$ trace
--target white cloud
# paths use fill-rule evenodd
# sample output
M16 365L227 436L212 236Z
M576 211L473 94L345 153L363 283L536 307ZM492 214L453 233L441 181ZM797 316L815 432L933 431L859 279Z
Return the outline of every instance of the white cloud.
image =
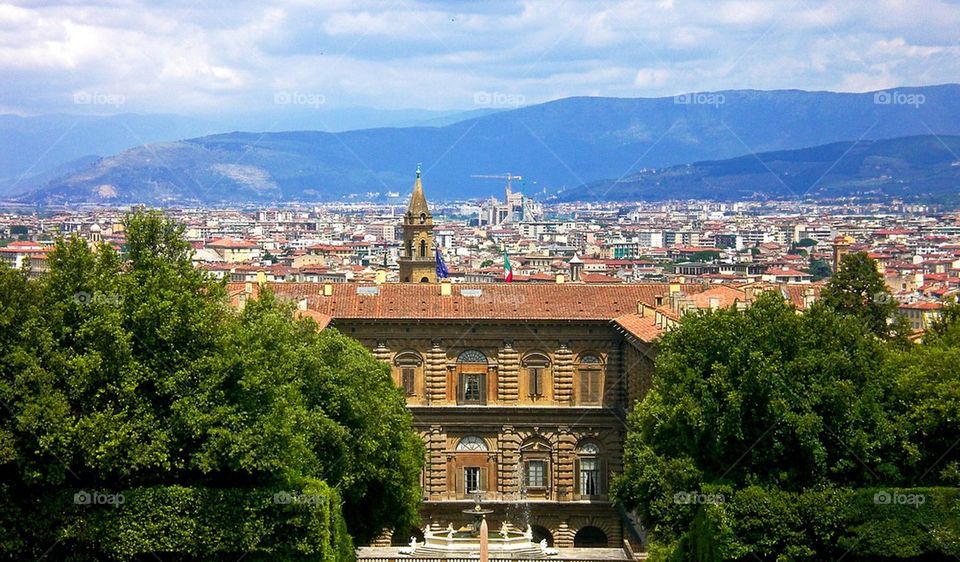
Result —
M319 6L307 0L282 0L269 5L243 0L226 8L183 2L151 3L133 0L111 4L31 3L0 5L0 108L18 112L76 111L69 101L76 91L112 92L126 96L125 111L202 113L213 108L252 112L270 109L275 91L290 90L322 94L330 106L422 107L440 109L471 108L475 91L522 94L528 104L568 95L649 96L733 88L789 88L862 90L900 85L956 81L960 68L956 30L960 5L937 0L836 3L822 0L736 0L691 2L653 1L447 3L439 1L405 0L387 5L371 0L331 0Z

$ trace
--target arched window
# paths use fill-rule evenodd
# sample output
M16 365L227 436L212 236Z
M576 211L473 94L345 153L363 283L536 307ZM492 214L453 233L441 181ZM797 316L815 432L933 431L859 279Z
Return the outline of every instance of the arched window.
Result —
M477 350L465 350L458 357L457 362L460 363L487 364L487 357L481 352Z
M413 257L412 240L407 240L406 243L406 255L411 258Z
M399 375L398 382L408 396L416 395L416 387L417 375L423 362L419 354L412 352L403 352L396 356L394 362L396 368Z
M600 404L602 400L603 380L603 375L604 371L602 362L597 355L589 354L584 354L580 359L577 367L579 383L579 403L584 404Z
M586 442L579 447L577 459L578 485L578 493L581 498L588 498L599 495L603 493L603 481L602 460L600 457L600 448L596 443L590 442Z
M420 257L426 257L427 247L427 245L426 240L421 240L420 243Z
M469 451L488 451L488 447L486 442L483 438L476 436L465 436L457 443L456 450L460 452Z
M546 393L547 376L550 365L550 360L546 355L535 353L526 356L522 363L527 379L527 388L529 396L535 398L544 396Z
M466 350L459 355L457 361L457 404L465 404L482 405L486 404L487 394L487 358L482 352L475 350Z
M496 468L495 463L492 464L484 453L489 450L487 442L479 436L470 435L461 438L456 447L456 451L464 454L460 457L462 464L461 473L455 477L455 484L458 497L465 497L491 489L490 473L495 473Z

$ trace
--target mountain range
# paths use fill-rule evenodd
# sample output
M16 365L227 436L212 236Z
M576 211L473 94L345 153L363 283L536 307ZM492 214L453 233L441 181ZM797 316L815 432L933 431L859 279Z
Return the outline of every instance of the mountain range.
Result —
M862 155L861 172L866 174L882 155L870 152L931 145L932 136L960 135L960 84L859 93L743 90L689 94L664 98L572 98L475 116L442 126L378 128L338 132L225 133L170 142L150 143L76 166L19 199L39 203L96 203L201 204L336 200L349 194L407 192L417 162L423 163L425 185L431 198L451 200L499 194L503 183L470 177L479 174L523 174L527 183L519 188L533 195L592 198L602 190L606 199L636 194L659 198L648 175L669 169L672 178L670 198L701 194L775 196L791 191L817 193L826 183L809 182L820 172L828 179L838 176L851 154ZM761 181L755 169L767 155L808 148L808 153L775 156L777 162L806 162L784 166L782 174L800 174L787 181L767 172L770 179ZM887 145L862 142L923 135L930 138ZM814 162L832 163L830 156L850 152L829 171ZM854 174L843 178L849 188L870 190L857 182ZM673 167L699 161L689 176ZM905 161L918 174L922 161L909 156ZM699 191L677 192L694 186L687 179L698 177Z
M618 200L627 201L676 199L680 193L685 199L744 200L768 198L829 198L855 196L861 198L906 197L960 203L960 136L926 135L891 139L841 142L803 149L752 154L732 159L709 161L646 171L626 178L593 182L558 194L557 199L564 201Z

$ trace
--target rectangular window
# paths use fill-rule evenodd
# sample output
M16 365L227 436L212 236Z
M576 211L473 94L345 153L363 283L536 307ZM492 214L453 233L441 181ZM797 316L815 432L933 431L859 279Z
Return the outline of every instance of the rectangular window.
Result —
M484 374L460 374L460 390L459 395L461 403L466 403L483 404L485 401L485 388L486 378Z
M580 379L580 402L586 404L599 404L601 400L601 384L602 378L600 369L582 369L579 371Z
M543 395L543 367L529 367L529 380L530 396L538 397Z
M465 492L468 494L476 493L482 491L481 482L481 471L480 467L464 467L464 474Z
M526 463L526 485L530 488L542 488L546 487L546 461L542 460L531 460Z
M582 458L580 461L580 494L583 496L594 496L599 494L600 488L600 479L599 460L594 458Z
M401 379L402 385L407 395L415 395L415 367L403 367L401 370Z

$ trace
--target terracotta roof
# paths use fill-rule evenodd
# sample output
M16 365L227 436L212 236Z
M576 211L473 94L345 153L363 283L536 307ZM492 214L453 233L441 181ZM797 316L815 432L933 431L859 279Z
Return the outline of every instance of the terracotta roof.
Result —
M636 313L631 313L613 319L615 323L620 326L623 330L644 342L651 342L657 339L661 334L663 330L656 326L654 313L642 316Z
M310 309L302 310L298 309L294 311L297 318L312 318L318 325L319 330L323 330L329 325L332 320L330 316Z
M390 283L378 285L350 283L332 283L332 296L323 296L323 283L267 283L276 294L297 298L307 298L309 308L337 319L489 319L522 320L610 320L635 311L639 300L652 307L657 297L669 293L669 285L665 283L590 285L566 283L562 284L533 283L529 284L454 284L450 296L441 296L439 284ZM685 284L682 290L688 294L701 292L704 286L698 284ZM231 284L231 289L237 288L236 284Z
M583 274L581 277L581 282L591 284L602 283L618 283L622 282L619 278L602 274L596 273L592 273L588 274Z

